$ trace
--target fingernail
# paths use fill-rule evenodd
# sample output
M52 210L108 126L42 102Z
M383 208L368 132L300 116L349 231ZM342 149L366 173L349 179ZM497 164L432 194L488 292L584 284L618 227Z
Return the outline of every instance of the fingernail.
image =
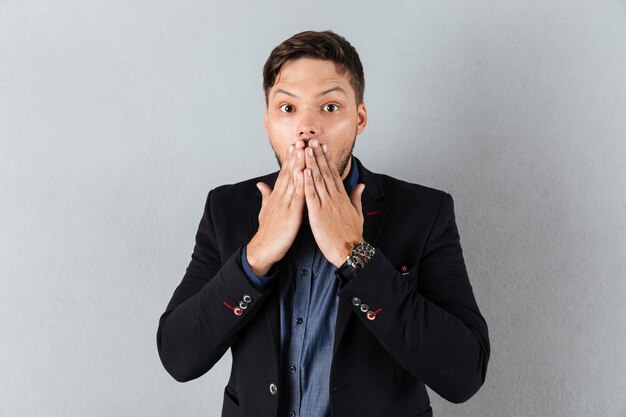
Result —
M313 148L317 148L319 144L318 140L317 139L313 139L310 143L310 144Z
M328 152L328 148L326 144L322 145L322 147L323 153L327 153Z
M313 156L313 152L312 148L307 148L307 152L308 156Z
M297 153L297 158L300 159L302 158L302 154L299 150Z

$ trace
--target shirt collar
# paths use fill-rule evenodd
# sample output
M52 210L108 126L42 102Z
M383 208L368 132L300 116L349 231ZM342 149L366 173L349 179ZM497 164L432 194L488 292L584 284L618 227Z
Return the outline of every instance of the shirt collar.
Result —
M359 174L357 165L354 156L351 155L351 165L350 170L346 178L343 182L346 189L347 194L349 195L353 189L359 182Z

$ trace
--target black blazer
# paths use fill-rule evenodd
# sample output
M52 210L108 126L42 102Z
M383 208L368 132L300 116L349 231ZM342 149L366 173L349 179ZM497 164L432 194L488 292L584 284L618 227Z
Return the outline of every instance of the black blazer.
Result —
M444 398L455 403L466 401L480 388L485 379L490 350L487 325L479 310L468 278L458 235L451 196L444 192L370 172L355 158L364 190L362 197L365 240L376 247L377 253L357 277L338 290L339 303L330 380L331 416L388 417L432 416L425 384ZM165 368L178 382L188 381L206 374L230 347L232 354L232 370L224 394L222 416L277 416L282 392L278 284L262 290L252 286L241 267L241 251L257 230L261 198L255 184L261 180L273 186L277 173L235 184L222 186L209 192L190 263L159 322L157 337L158 352ZM352 300L356 297L379 313L371 321ZM284 276L285 266L282 261L277 264L279 277ZM235 310L244 298L249 301L245 310Z

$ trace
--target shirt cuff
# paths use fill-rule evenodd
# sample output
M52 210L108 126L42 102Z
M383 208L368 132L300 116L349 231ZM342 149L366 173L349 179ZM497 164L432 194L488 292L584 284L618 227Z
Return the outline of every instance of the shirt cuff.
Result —
M247 246L244 246L242 251L241 260L242 266L245 273L250 282L257 287L264 288L268 287L274 280L277 275L277 269L274 264L269 270L267 275L261 276L255 275L250 266L247 260L247 251L246 253Z

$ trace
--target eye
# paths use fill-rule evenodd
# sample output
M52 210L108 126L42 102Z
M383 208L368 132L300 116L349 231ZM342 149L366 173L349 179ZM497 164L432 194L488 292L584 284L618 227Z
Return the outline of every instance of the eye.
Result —
M339 108L339 106L331 103L332 104L327 104L323 106L323 111L330 112L336 112Z
M285 113L290 113L294 111L294 107L292 105L288 104L283 104L279 107L280 111L281 111Z

